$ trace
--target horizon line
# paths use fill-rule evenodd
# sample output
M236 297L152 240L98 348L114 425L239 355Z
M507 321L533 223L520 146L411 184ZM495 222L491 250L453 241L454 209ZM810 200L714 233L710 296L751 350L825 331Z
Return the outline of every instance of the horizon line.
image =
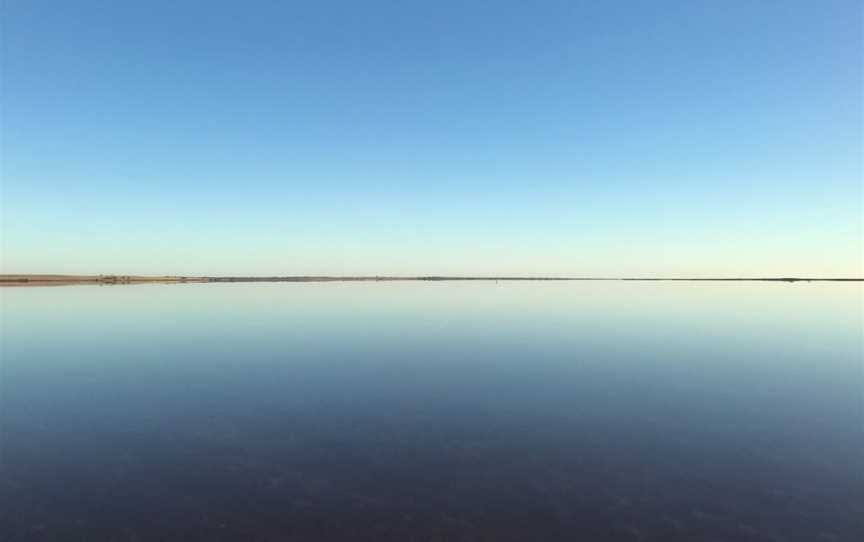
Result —
M245 276L163 275L117 275L113 274L91 275L49 274L0 274L0 284L11 285L34 284L122 284L145 283L208 283L231 282L329 282L422 281L672 281L707 282L864 282L864 278L856 277L717 277L665 277L553 276L437 275L413 275L409 276L389 275L291 275Z

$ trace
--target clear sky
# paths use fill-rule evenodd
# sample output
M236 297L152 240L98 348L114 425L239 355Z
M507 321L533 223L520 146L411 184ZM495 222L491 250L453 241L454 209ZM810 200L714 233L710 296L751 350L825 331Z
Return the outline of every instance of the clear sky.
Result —
M23 273L320 274L773 275L862 276L862 65L862 4L859 0L565 1L173 1L5 0L2 4L2 271Z

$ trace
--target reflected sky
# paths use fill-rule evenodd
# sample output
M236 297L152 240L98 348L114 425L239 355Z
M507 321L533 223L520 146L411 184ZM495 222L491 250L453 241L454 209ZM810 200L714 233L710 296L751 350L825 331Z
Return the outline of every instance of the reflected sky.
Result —
M862 407L862 291L853 284L524 283L189 284L4 289L2 293L2 334L0 532L8 540L404 540L411 536L421 540L570 540L577 534L600 540L856 540L864 531L864 411Z

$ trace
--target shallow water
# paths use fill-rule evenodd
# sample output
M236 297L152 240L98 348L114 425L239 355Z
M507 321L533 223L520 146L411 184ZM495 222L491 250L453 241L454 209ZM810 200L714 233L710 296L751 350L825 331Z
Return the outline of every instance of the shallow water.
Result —
M864 354L861 286L857 284L482 283L208 284L3 289L0 388L0 541L184 541L387 540L856 541L864 539Z

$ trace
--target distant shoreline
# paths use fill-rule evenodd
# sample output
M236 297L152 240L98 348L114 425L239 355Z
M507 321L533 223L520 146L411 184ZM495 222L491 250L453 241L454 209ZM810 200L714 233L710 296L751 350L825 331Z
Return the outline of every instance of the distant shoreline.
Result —
M708 278L650 277L553 277L531 276L343 276L270 276L266 277L240 276L148 276L122 275L72 275L9 274L0 276L0 286L54 286L84 284L111 285L157 283L215 283L238 282L377 282L416 281L604 281L645 281L712 282L863 282L864 278L777 277L722 277Z

